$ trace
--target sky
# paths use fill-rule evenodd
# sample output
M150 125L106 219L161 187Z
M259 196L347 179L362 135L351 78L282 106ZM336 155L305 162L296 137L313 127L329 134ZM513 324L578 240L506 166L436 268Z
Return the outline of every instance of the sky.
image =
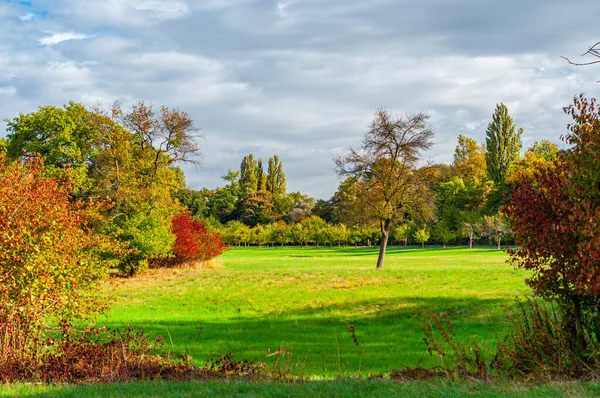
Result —
M482 141L496 103L505 102L518 127L524 127L524 146L545 138L558 144L569 120L561 110L580 92L597 97L600 93L600 66L579 67L568 64L561 56L585 62L579 55L600 39L597 19L600 14L600 1L512 0L57 0L24 1L0 0L0 119L13 118L19 114L33 112L41 105L62 105L71 100L90 105L110 106L116 99L126 106L141 101L178 108L189 113L202 132L202 168L184 167L189 187L196 189L225 185L221 178L230 168L238 170L242 157L251 153L265 161L275 153L283 162L289 191L301 191L317 198L329 199L339 184L332 158L360 144L376 109L384 107L397 115L426 111L436 138L434 148L422 155L425 160L450 163L459 133ZM6 124L1 123L0 136L6 135Z

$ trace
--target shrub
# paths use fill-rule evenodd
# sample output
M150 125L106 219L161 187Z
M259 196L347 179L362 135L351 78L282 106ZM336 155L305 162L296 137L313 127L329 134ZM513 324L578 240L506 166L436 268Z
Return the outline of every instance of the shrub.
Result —
M597 379L600 375L600 354L598 347L597 335L591 330L586 330L586 340L593 343L588 346L585 352L581 351L573 339L573 321L569 317L569 312L562 310L555 305L530 299L523 301L517 300L517 305L510 315L511 329L509 334L502 343L498 344L498 353L494 364L500 373L512 378L525 378L537 380L544 379L548 380L569 378L578 379L582 378Z
M193 219L190 213L187 211L174 217L172 221L172 232L175 236L175 242L173 247L174 259L175 264L193 263L199 261L207 261L222 254L226 250L227 246L222 240L219 235L207 229L204 221Z
M92 212L93 206L69 202L70 183L43 176L43 166L40 160L34 159L24 162L19 161L10 163L0 153L0 252L0 359L7 355L34 356L38 354L43 336L51 324L57 322L70 322L75 319L92 319L96 313L104 307L97 293L99 282L107 271L99 251L110 247L108 238L96 235L86 227L86 220Z

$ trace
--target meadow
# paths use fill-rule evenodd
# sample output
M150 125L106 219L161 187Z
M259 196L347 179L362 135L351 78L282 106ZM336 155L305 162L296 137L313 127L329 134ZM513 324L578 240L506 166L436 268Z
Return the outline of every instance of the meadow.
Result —
M112 310L99 320L99 325L122 328L128 324L165 339L165 351L188 353L200 365L215 354L232 352L236 358L263 361L274 367L279 359L279 368L305 377L306 381L297 383L237 381L121 383L89 386L13 384L0 387L0 396L47 397L110 397L114 396L149 397L241 396L252 397L365 397L460 397L468 395L483 395L491 397L560 397L599 396L600 384L596 382L525 384L499 380L494 383L440 379L401 382L385 380L391 370L409 366L435 367L440 365L438 358L426 354L423 334L414 315L427 310L447 313L455 327L458 338L464 341L476 341L489 349L506 330L506 313L516 297L528 294L529 290L524 284L525 272L516 270L506 263L507 253L489 248L394 247L389 248L384 270L375 270L377 248L234 248L219 258L215 268L154 270L132 279L114 278L105 286L105 294L113 300ZM355 345L347 327L354 324L359 347ZM385 376L371 380L367 376Z
M218 259L216 269L160 269L132 279L113 279L105 293L114 299L113 309L99 321L99 325L120 328L130 324L153 336L162 335L166 341L165 350L189 354L199 364L216 354L233 353L236 359L262 361L272 365L279 361L280 366L313 379L329 379L342 376L366 376L386 373L407 366L438 366L438 357L426 355L422 331L415 316L429 309L447 314L455 328L457 337L465 341L475 340L488 348L505 332L506 307L514 304L515 297L529 292L523 282L525 274L508 266L506 253L493 249L393 247L389 249L384 270L375 270L377 248L309 248L233 248ZM348 329L348 325L354 325L357 347Z

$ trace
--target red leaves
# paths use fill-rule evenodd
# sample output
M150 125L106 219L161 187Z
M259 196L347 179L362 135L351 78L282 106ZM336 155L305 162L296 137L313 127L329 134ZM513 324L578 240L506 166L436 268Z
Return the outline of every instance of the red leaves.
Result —
M510 261L516 266L535 271L528 283L541 295L567 298L577 296L600 298L600 179L600 119L595 106L595 100L588 100L582 95L575 98L573 105L565 108L565 112L573 117L574 122L568 126L569 132L562 140L574 146L560 153L559 158L549 167L535 170L532 180L523 181L515 187L505 211L512 219L517 242L522 246L522 250L513 252Z
M226 250L227 246L224 244L219 235L208 230L205 225L204 221L193 219L190 212L187 211L173 218L172 223L172 231L176 238L173 250L177 264L196 261L205 261L218 256Z

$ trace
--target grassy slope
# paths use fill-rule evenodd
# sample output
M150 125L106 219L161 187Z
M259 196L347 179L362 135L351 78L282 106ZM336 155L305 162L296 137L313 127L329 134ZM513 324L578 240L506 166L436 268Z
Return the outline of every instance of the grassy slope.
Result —
M211 353L232 352L239 358L274 361L276 356L266 358L267 354L280 347L292 353L291 364L314 378L353 375L384 372L407 365L417 365L421 359L424 366L436 365L435 361L424 355L422 333L413 315L428 308L449 313L459 337L489 342L502 332L503 305L510 305L516 295L527 292L523 282L524 275L506 264L507 255L497 250L452 248L446 249L390 248L384 270L374 270L377 251L369 248L345 249L252 248L231 250L221 258L222 267L214 270L161 270L133 280L118 280L109 293L118 299L113 309L101 323L116 328L129 323L154 335L163 335L176 352L188 351L198 362L209 358ZM348 324L355 324L360 348L355 347L347 330Z

